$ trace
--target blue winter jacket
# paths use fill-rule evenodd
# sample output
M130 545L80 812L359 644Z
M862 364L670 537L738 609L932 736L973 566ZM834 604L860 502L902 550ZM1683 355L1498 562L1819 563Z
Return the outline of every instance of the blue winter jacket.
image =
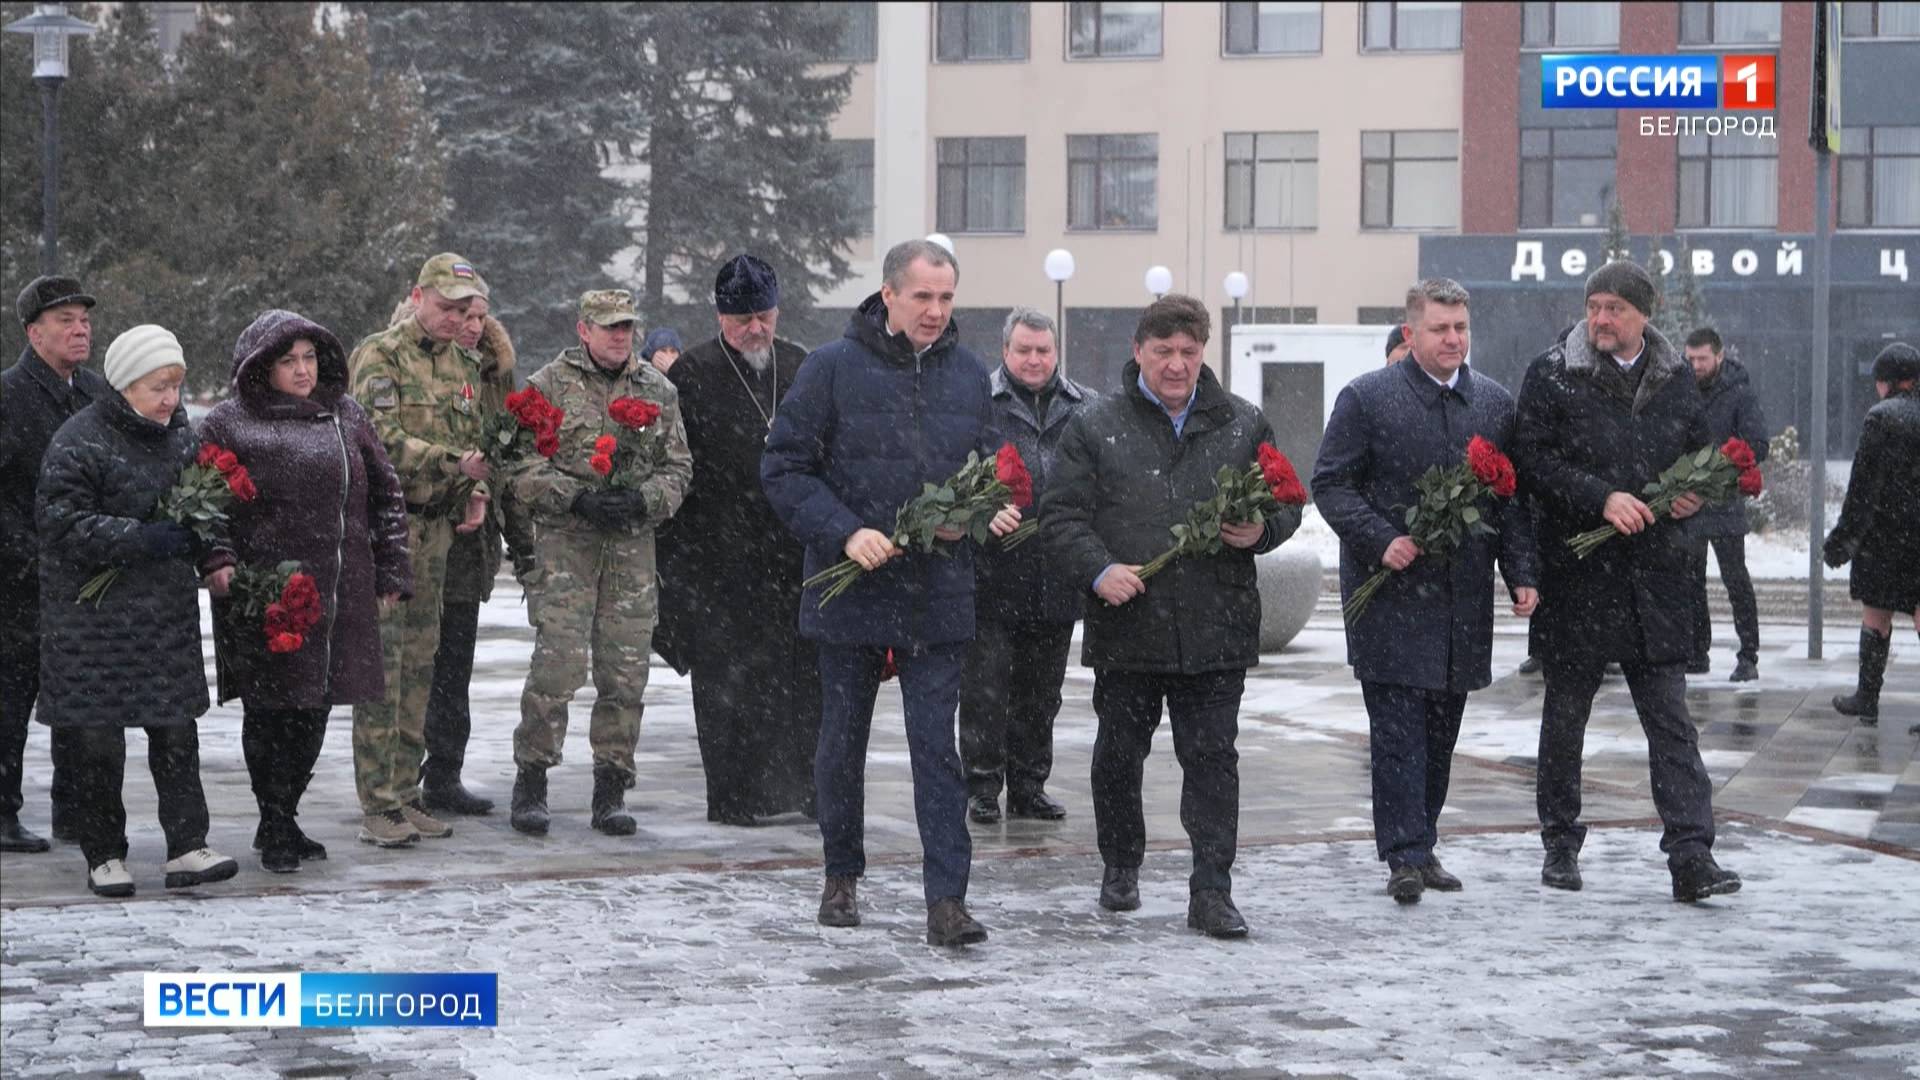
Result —
M843 559L846 540L863 526L891 534L897 508L922 492L924 484L944 482L965 463L969 451L991 456L998 446L987 370L975 354L961 346L953 323L925 353L916 357L905 335L886 333L886 312L876 292L855 311L842 338L808 355L775 420L761 464L762 485L776 514L805 547L805 571L809 576ZM892 559L821 609L819 586L803 591L799 614L801 634L824 644L904 648L969 640L974 634L974 568L971 542L941 544L934 554L911 553Z

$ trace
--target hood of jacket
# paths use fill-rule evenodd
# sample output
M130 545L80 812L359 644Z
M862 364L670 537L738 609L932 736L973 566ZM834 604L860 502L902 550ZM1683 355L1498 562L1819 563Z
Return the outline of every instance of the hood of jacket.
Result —
M875 355L890 363L907 364L915 359L915 350L905 333L887 333L888 314L880 293L876 292L862 302L851 317L844 336L855 341ZM928 349L925 356L931 359L951 350L958 342L957 320L951 318L940 336Z
M262 313L239 335L234 348L230 385L236 397L252 412L261 415L304 413L316 406L322 410L331 409L346 392L348 379L347 356L338 339L329 330L291 311L272 309ZM274 390L268 382L271 365L299 339L311 340L318 355L317 381L310 399L304 400Z

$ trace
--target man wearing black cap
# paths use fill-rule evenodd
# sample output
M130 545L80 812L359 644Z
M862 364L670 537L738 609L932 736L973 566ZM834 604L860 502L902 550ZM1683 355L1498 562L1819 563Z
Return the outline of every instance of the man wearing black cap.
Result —
M1586 319L1531 364L1522 385L1511 457L1535 506L1542 597L1530 629L1531 652L1544 662L1546 688L1537 765L1537 802L1546 854L1541 880L1551 888L1580 889L1577 857L1583 841L1580 781L1585 727L1607 662L1621 663L1648 742L1653 800L1665 827L1660 847L1667 853L1674 899L1688 902L1739 890L1740 878L1713 860L1712 787L1683 695L1693 633L1692 542L1680 523L1700 510L1703 502L1691 493L1676 501L1669 517L1657 517L1636 494L1679 457L1711 443L1704 403L1682 353L1648 323L1656 292L1647 271L1627 260L1596 269L1586 282ZM1620 534L1584 559L1575 558L1568 539L1605 523Z
M17 298L17 311L30 343L17 362L0 376L0 550L4 550L6 568L0 594L0 738L0 851L44 852L49 842L21 827L23 755L30 715L39 692L39 585L35 498L43 456L54 433L72 414L112 392L102 375L83 367L91 346L90 310L96 302L73 277L43 276L29 283ZM65 781L70 774L62 765L65 740L55 736L53 796L56 838L64 827Z
M655 649L681 672L691 670L694 717L706 780L707 819L728 825L752 825L758 817L798 811L812 816L814 805L813 760L820 722L820 683L815 646L797 630L804 549L776 516L760 484L760 462L772 424L807 355L802 346L775 336L781 295L773 267L750 254L740 254L719 268L714 291L719 334L689 350L665 371L678 392L695 470L686 501L657 537L661 564L661 622Z
M1851 561L1850 596L1863 604L1858 683L1854 694L1834 696L1834 709L1870 725L1878 722L1880 695L1889 654L1894 613L1910 616L1920 632L1920 491L1920 351L1898 341L1886 347L1876 359L1872 373L1880 400L1866 415L1839 521L1824 543L1823 559L1834 568Z
M1411 350L1411 343L1406 339L1404 325L1395 325L1387 337L1385 344L1385 366L1391 367L1399 363Z

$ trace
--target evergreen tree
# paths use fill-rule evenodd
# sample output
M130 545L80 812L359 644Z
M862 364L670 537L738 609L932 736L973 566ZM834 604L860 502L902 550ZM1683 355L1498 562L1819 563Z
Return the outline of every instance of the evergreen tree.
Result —
M1694 328L1714 325L1700 290L1699 282L1692 269L1692 248L1686 236L1680 235L1679 250L1675 252L1672 272L1657 280L1662 287L1661 305L1653 321L1657 329L1677 347Z
M1608 200L1606 229L1594 266L1602 266L1609 262L1632 258L1630 236L1624 218L1624 210L1616 192L1610 195Z

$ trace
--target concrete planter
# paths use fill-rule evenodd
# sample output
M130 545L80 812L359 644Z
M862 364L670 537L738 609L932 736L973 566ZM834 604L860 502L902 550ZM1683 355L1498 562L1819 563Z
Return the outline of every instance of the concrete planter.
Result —
M1296 636L1313 615L1322 587L1322 569L1318 556L1313 552L1284 546L1257 558L1257 585L1261 600L1260 647L1261 652L1279 651Z

